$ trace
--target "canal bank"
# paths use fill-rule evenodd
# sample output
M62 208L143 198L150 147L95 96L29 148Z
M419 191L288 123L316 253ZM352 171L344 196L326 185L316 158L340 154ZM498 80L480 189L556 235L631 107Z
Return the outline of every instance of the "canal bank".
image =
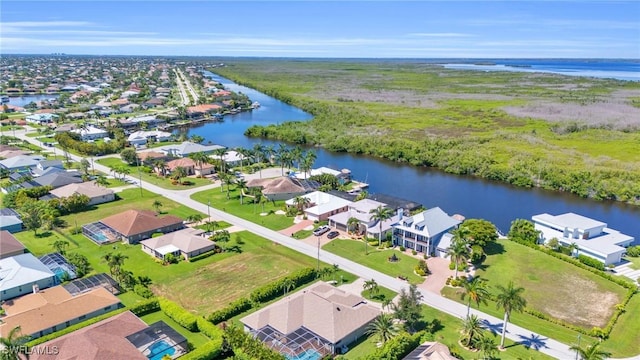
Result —
M541 213L558 214L568 212L573 212L605 222L611 227L636 238L636 243L640 242L640 207L608 201L598 201L582 198L569 194L538 189L521 188L468 176L461 176L445 173L436 169L412 166L354 154L329 152L316 147L317 157L315 167L326 166L338 169L347 168L351 170L354 178L370 184L369 193L383 193L419 202L428 208L438 206L450 214L459 213L469 218L484 218L496 224L502 232L508 231L511 221L517 218L531 219L531 216ZM188 135L200 135L206 140L232 148L239 147L251 148L256 143L275 144L279 142L244 137L244 132L249 126L275 124L287 121L306 121L312 118L310 114L257 91L238 84L210 72L205 72L206 76L211 77L233 91L245 93L252 101L259 101L261 107L250 112L225 116L224 123L207 123L188 129Z

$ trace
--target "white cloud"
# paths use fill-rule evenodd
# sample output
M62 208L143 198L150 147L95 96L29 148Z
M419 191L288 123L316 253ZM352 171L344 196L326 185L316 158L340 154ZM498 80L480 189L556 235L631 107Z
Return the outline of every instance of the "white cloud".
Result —
M406 36L413 37L432 37L453 38L468 37L472 37L476 35L464 33L411 33L406 35Z

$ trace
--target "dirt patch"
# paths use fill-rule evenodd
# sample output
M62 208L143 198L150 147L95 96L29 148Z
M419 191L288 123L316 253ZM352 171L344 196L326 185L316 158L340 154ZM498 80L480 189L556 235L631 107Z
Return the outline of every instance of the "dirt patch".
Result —
M541 310L556 318L561 319L570 323L589 328L596 326L604 328L614 311L615 306L620 300L617 294L610 292L605 292L598 288L597 284L594 282L573 274L563 274L561 283L566 284L566 286L560 287L556 287L556 293L549 297L548 304Z

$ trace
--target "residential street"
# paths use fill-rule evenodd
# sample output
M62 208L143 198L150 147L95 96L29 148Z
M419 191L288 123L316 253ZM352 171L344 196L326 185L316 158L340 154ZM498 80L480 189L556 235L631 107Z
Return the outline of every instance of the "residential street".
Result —
M403 288L408 288L407 282L394 278L371 269L354 262L317 248L317 247L298 240L211 207L209 210L213 218L222 220L245 229L260 236L314 258L319 255L321 261L331 264L337 264L343 269L365 279L375 279L378 284L398 292ZM569 350L569 346L509 323L507 330L507 337L512 340L536 348L543 353L559 359L575 359L575 352ZM194 192L214 186L211 185L187 191L177 191L164 189L142 181L142 187L146 190L162 195L167 198L206 214L208 210L206 205L188 198ZM454 316L461 318L466 317L466 306L432 292L420 289L424 297L423 302L429 306ZM502 320L476 310L472 309L472 313L484 320L486 326L499 334L502 328ZM16 132L16 136L41 147L40 141L25 136L25 131ZM95 169L108 174L111 169L95 162ZM138 182L137 176L133 175L125 176L130 180ZM80 161L81 157L69 154L74 161ZM47 151L54 152L49 148L43 147ZM633 359L640 359L639 355Z

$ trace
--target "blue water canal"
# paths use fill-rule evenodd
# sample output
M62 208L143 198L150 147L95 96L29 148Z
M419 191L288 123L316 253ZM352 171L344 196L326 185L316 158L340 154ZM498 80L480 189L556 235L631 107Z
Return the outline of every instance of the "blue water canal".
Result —
M383 193L419 202L428 208L438 206L450 214L458 213L470 218L484 218L493 222L504 232L508 231L511 221L517 218L530 219L532 215L546 212L552 214L573 212L606 222L613 228L640 239L640 207L610 202L602 202L585 199L570 195L538 189L525 189L472 177L452 175L433 169L409 166L368 157L344 153L335 153L316 148L317 156L316 167L326 166L338 169L347 168L351 170L355 178L370 183L369 193ZM197 134L209 141L231 147L251 147L256 143L268 144L273 142L245 137L243 133L249 127L255 124L265 125L294 120L309 120L313 116L257 91L234 83L229 80L206 71L205 74L222 83L231 90L248 95L252 101L257 101L262 105L259 109L234 115L226 115L223 123L208 123L189 129L189 135Z

